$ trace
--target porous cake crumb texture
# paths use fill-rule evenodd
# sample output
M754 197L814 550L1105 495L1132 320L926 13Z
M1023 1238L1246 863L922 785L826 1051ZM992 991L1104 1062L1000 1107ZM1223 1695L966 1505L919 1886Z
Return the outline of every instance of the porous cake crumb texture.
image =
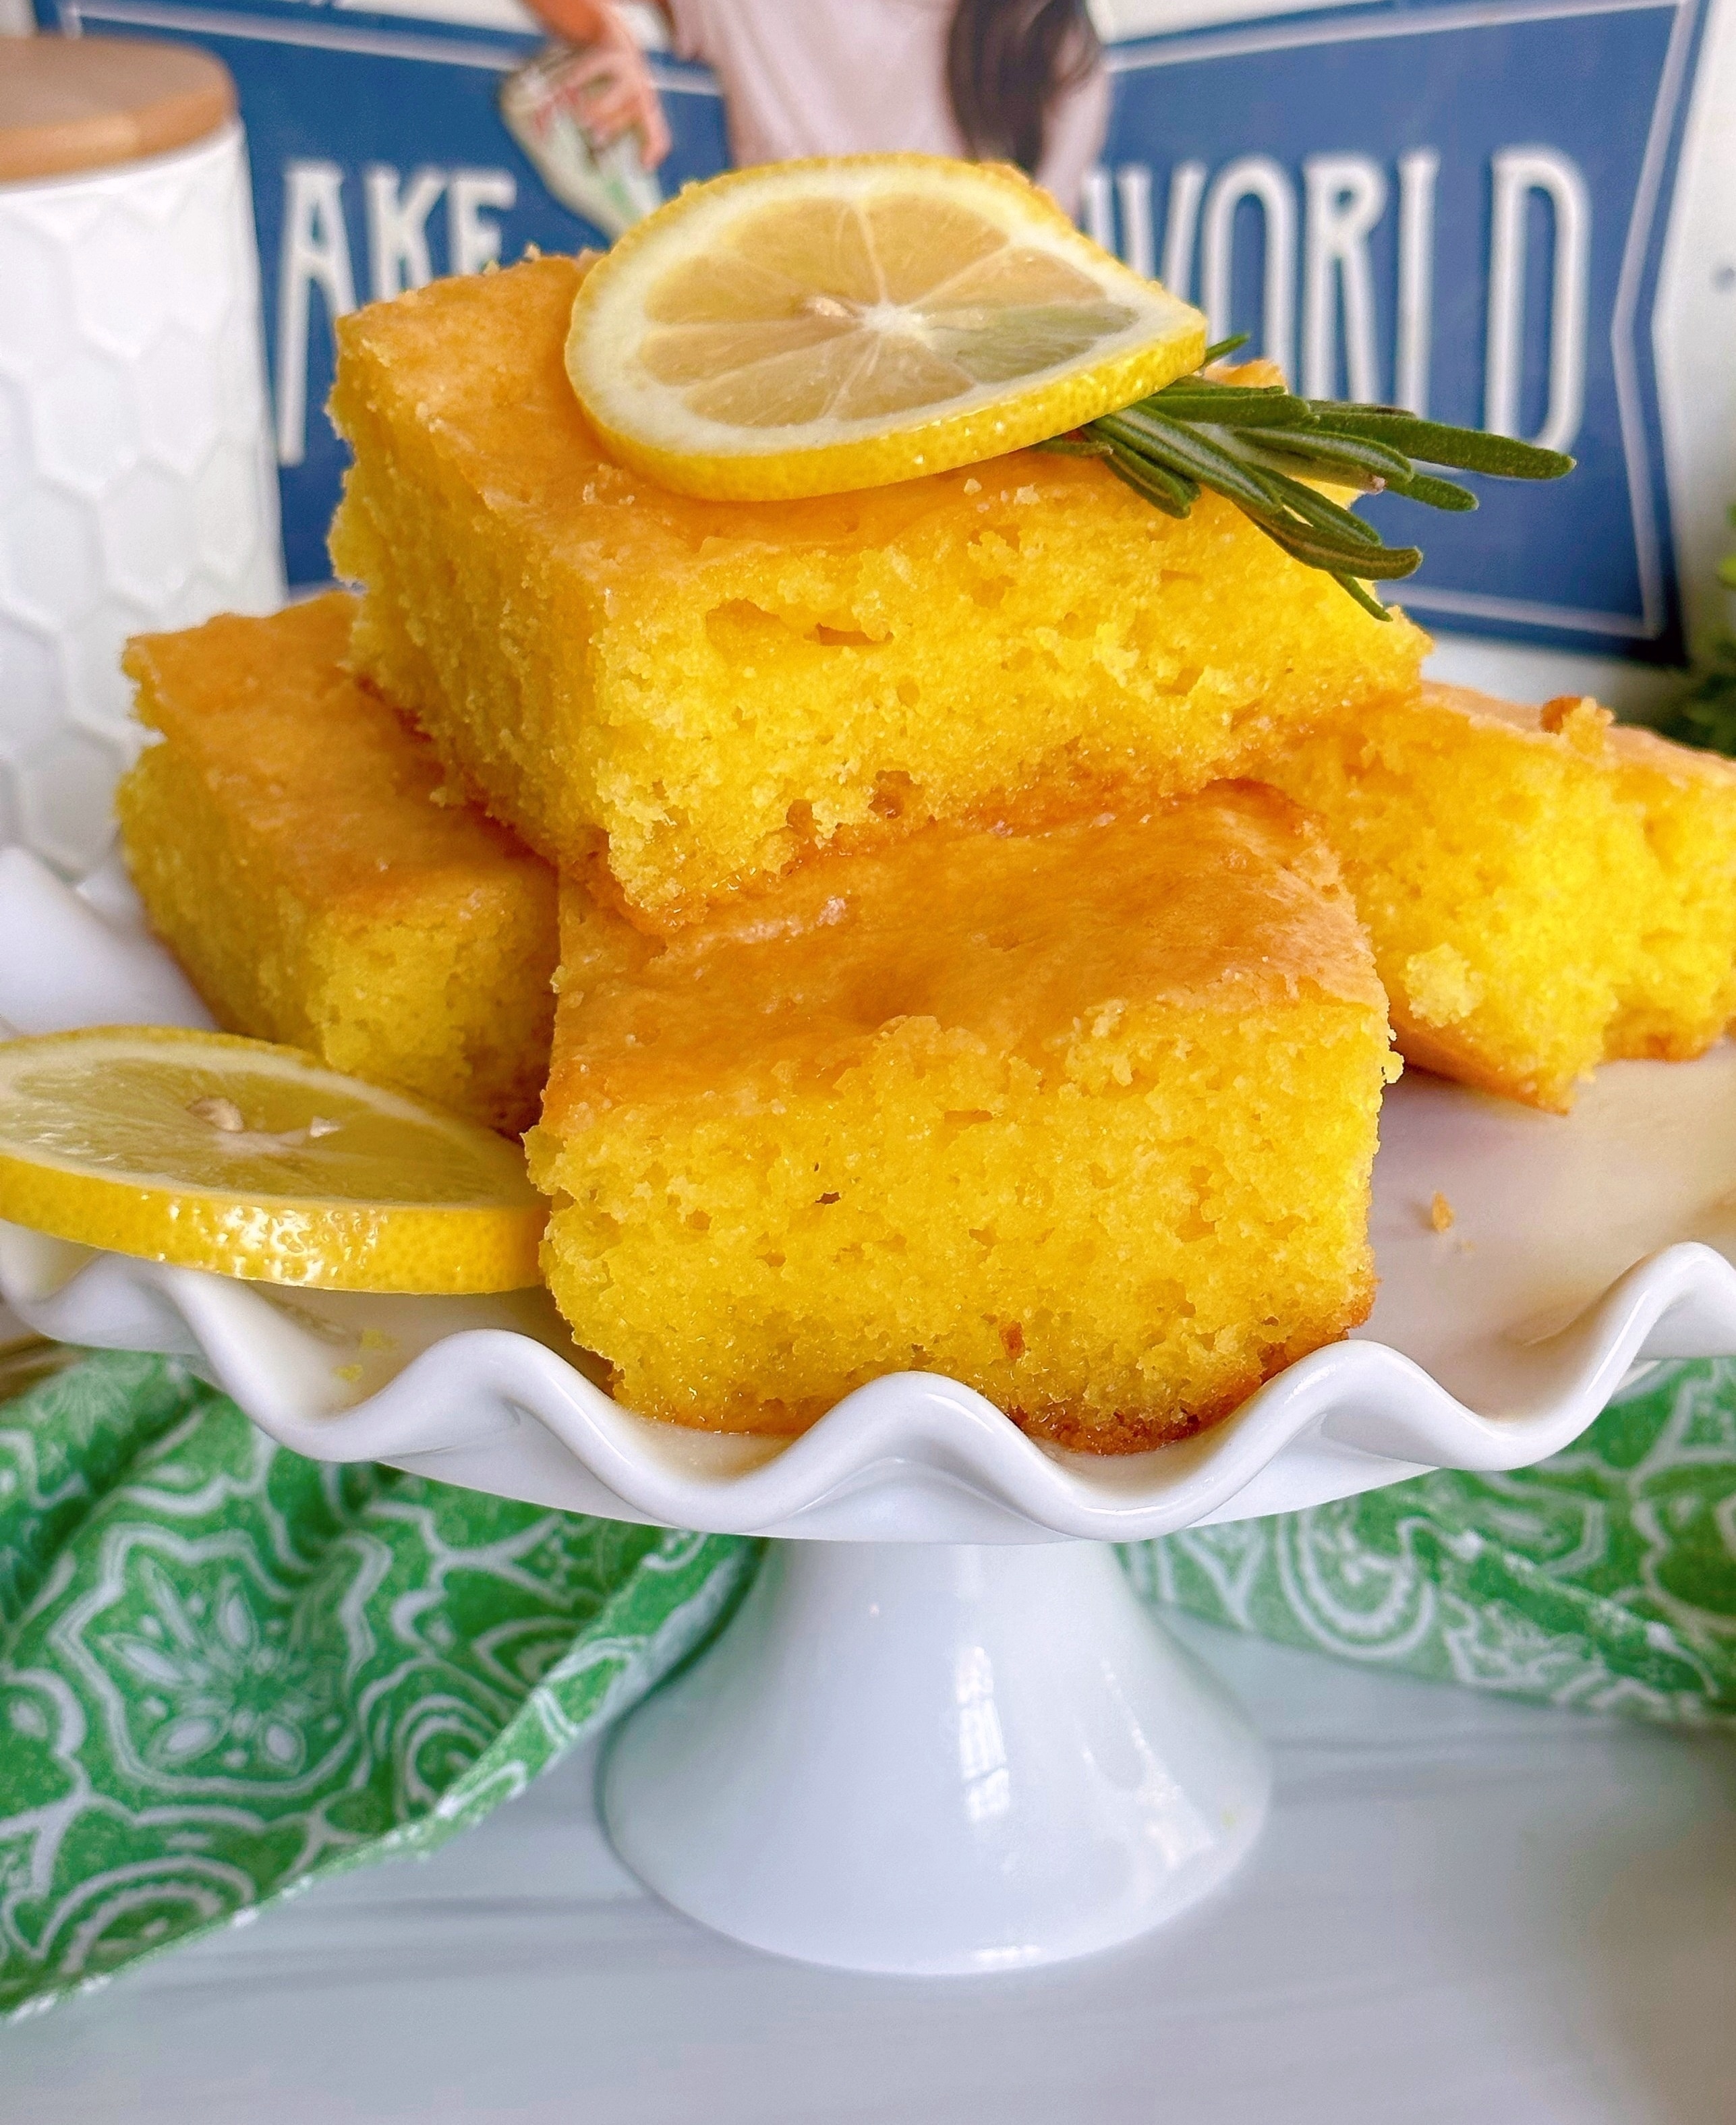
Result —
M513 1133L535 1119L551 1040L556 921L554 875L495 824L465 806L440 803L444 774L428 747L344 670L353 601L333 594L264 620L224 617L185 633L139 638L125 653L141 719L161 734L123 780L117 798L126 857L153 927L171 946L224 1029L305 1048L336 1068L424 1097Z
M567 382L561 351L577 276L570 262L548 259L488 276L449 280L343 320L333 413L356 455L332 538L336 567L366 590L354 645L360 669L413 714L472 789L546 857L573 867L605 846L615 885L642 924L669 928L743 885L759 885L830 843L864 846L935 818L1067 817L1110 790L1183 791L1243 770L1290 732L1415 683L1424 638L1401 617L1385 625L1361 611L1328 577L1290 560L1232 507L1207 492L1184 522L1160 514L1092 462L1032 452L879 491L776 505L708 503L673 495L602 456Z
M1322 817L1371 936L1401 1048L1408 1060L1464 1081L1557 1111L1569 1108L1576 1085L1601 1061L1622 1057L1692 1058L1717 1039L1736 1011L1736 767L1613 722L1595 702L1569 699L1526 709L1461 690L1429 686L1411 698L1390 698L1272 756L1261 772Z
M643 1412L700 1426L794 1431L876 1376L913 1367L966 1381L1037 1435L1092 1451L1148 1448L1221 1416L1281 1366L1355 1325L1372 1300L1367 1189L1388 1052L1384 997L1328 852L1293 808L1265 789L1227 787L1139 822L1097 822L1024 836L931 832L877 855L834 859L788 881L767 899L656 944L568 888L555 1061L541 1126L528 1138L533 1174L554 1199L544 1268L578 1340L609 1359L620 1398Z

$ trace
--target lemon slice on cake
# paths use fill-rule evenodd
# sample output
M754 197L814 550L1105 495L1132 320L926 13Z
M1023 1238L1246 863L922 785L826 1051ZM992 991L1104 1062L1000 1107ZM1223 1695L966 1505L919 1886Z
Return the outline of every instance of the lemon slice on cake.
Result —
M453 1294L516 1289L540 1282L536 1254L547 1206L531 1187L518 1146L443 1110L331 1071L297 1050L241 1038L164 1027L93 1028L0 1044L0 1218L92 1247L253 1279L348 1291Z
M682 492L719 499L781 499L885 485L990 458L1050 437L1137 400L1200 365L1206 332L1201 313L1126 267L1077 230L1048 196L1011 168L908 153L768 163L686 189L625 236L588 273L575 300L565 359L573 388L602 441L621 460Z

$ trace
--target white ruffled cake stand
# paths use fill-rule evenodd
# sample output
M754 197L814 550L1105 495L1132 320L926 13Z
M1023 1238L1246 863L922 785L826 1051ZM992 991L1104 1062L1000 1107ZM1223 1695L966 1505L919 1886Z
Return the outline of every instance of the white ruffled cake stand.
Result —
M1292 1367L1210 1432L1155 1454L1099 1459L1040 1447L959 1383L913 1373L875 1382L793 1442L696 1435L635 1417L603 1393L543 1293L455 1301L289 1292L81 1248L0 1224L0 1295L39 1333L68 1342L180 1354L287 1447L327 1461L375 1459L493 1493L620 1519L776 1538L744 1602L714 1646L622 1722L603 1766L603 1812L622 1858L664 1900L722 1932L771 1952L858 1971L932 1974L1030 1967L1111 1947L1177 1915L1230 1873L1257 1838L1269 1793L1263 1747L1229 1696L1135 1600L1109 1544L1326 1502L1439 1467L1488 1471L1525 1466L1569 1444L1639 1364L1736 1350L1736 1048L1726 1043L1696 1064L1611 1067L1563 1120L1413 1075L1388 1095L1374 1190L1379 1303L1363 1331ZM210 1023L112 871L73 893L19 851L0 852L0 1032L118 1022ZM1444 1232L1430 1217L1437 1194L1454 1213Z

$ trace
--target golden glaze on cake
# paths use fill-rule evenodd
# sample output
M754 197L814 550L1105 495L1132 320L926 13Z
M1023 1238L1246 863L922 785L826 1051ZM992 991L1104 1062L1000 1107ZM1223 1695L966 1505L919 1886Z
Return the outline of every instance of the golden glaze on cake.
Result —
M1391 699L1276 754L1261 772L1322 818L1371 935L1402 1053L1412 1062L1477 1086L1561 1112L1571 1106L1575 1086L1602 1061L1629 1055L1688 1059L1715 1041L1736 1011L1736 765L1612 723L1606 709L1576 697L1525 708L1465 690L1429 685L1409 699Z
M557 928L554 875L502 829L448 794L431 750L344 668L354 601L331 594L264 620L224 616L192 630L136 638L125 655L142 721L161 734L123 780L117 799L127 859L150 917L225 1029L306 1048L337 1068L430 1098L493 1126L517 1132L535 1117L550 1049Z
M1361 1320L1374 1290L1366 1232L1369 1175L1388 1054L1384 996L1328 850L1295 809L1267 789L1226 785L1141 818L1103 819L1026 835L934 828L873 855L833 857L665 942L639 935L568 885L554 1062L541 1124L528 1138L534 1176L554 1199L544 1267L578 1340L611 1361L621 1399L646 1414L723 1429L800 1430L855 1386L892 1370L928 1368L968 1381L1038 1434L1097 1451L1148 1447L1225 1413L1271 1373Z
M453 769L535 848L569 868L606 848L615 884L642 926L668 929L743 885L758 886L834 841L867 842L936 817L1071 816L1125 785L1169 793L1239 771L1294 728L1415 683L1423 638L1401 618L1385 626L1361 612L1329 578L1289 559L1232 507L1206 493L1185 522L1163 516L1093 463L1033 451L882 490L774 505L709 503L677 496L607 461L586 426L564 373L561 350L577 277L571 262L549 259L484 276L448 280L342 320L333 415L356 453L332 539L335 564L366 590L354 645L359 668L416 717Z

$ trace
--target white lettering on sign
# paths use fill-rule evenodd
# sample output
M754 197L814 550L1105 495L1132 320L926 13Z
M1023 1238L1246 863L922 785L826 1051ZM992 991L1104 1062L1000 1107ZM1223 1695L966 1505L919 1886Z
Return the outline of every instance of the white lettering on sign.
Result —
M502 237L498 223L484 219L484 210L507 210L517 203L517 183L512 174L498 169L460 169L452 172L448 199L448 232L449 270L455 274L471 273L499 262Z
M1534 194L1547 200L1553 216L1553 269L1550 309L1547 399L1542 424L1531 440L1548 449L1569 450L1577 435L1583 412L1592 212L1585 178L1570 158L1545 146L1507 148L1493 156L1488 321L1485 358L1484 427L1491 432L1517 437L1521 433L1529 210Z
M1230 336L1238 209L1249 200L1260 208L1263 224L1261 307L1252 347L1293 375L1299 219L1295 189L1288 172L1269 157L1234 159L1212 177L1199 161L1177 163L1170 172L1161 247L1155 239L1151 167L1137 163L1087 173L1083 221L1087 233L1144 275L1159 256L1162 282L1184 299L1192 297L1198 252L1199 299L1214 341ZM1568 155L1544 146L1505 148L1493 157L1484 425L1491 433L1521 434L1531 205L1540 196L1551 216L1545 408L1533 442L1568 450L1583 419L1592 212L1586 179ZM1381 344L1370 241L1389 206L1389 174L1372 158L1347 153L1311 157L1303 165L1300 387L1307 396L1336 397L1342 371L1349 397L1376 402L1384 396ZM1431 382L1439 151L1422 146L1399 157L1397 254L1391 399L1421 416L1428 414Z
M1207 174L1205 165L1196 161L1177 164L1171 173L1166 219L1161 278L1167 288L1185 294L1192 284L1194 255L1201 206Z
M1301 367L1303 395L1323 398L1337 398L1342 311L1344 362L1350 399L1378 401L1376 319L1369 237L1385 211L1388 184L1380 166L1363 155L1342 154L1309 158L1304 166L1306 198Z
M300 465L305 459L309 357L314 291L322 298L328 326L356 307L356 285L344 211L343 171L335 163L291 160L284 166L285 203L279 262L276 379L277 455L283 466ZM474 272L500 261L502 232L492 216L516 205L517 184L509 172L487 168L418 168L406 186L398 168L381 163L369 165L363 174L369 288L374 299L387 299L432 280L437 271L429 238L429 220L443 195L446 200L446 269L452 273Z
M319 290L329 322L356 309L354 279L342 208L342 172L330 162L290 160L285 167L285 205L280 254L276 371L278 459L285 466L301 464L305 450L308 344L313 290Z
M1136 163L1122 166L1116 172L1116 184L1120 210L1122 253L1125 261L1135 272L1149 279L1156 271L1151 210L1152 181L1149 165Z
M376 300L390 299L408 290L422 287L435 277L427 230L429 215L446 190L446 173L435 167L424 167L415 172L407 191L402 190L399 171L388 165L370 165L364 176L371 293Z
M1113 252L1118 250L1116 229L1111 172L1099 164L1088 169L1083 181L1080 219L1083 231L1102 248Z
M1295 191L1287 172L1271 158L1251 155L1228 164L1213 181L1205 199L1203 219L1202 304L1207 315L1209 336L1215 342L1232 333L1233 249L1238 210L1244 200L1256 201L1262 211L1264 228L1262 316L1252 351L1277 363L1287 375L1293 374L1296 232L1297 214Z
M1394 393L1394 403L1423 417L1427 414L1431 362L1436 184L1440 164L1439 153L1431 148L1411 151L1399 158L1399 292Z

